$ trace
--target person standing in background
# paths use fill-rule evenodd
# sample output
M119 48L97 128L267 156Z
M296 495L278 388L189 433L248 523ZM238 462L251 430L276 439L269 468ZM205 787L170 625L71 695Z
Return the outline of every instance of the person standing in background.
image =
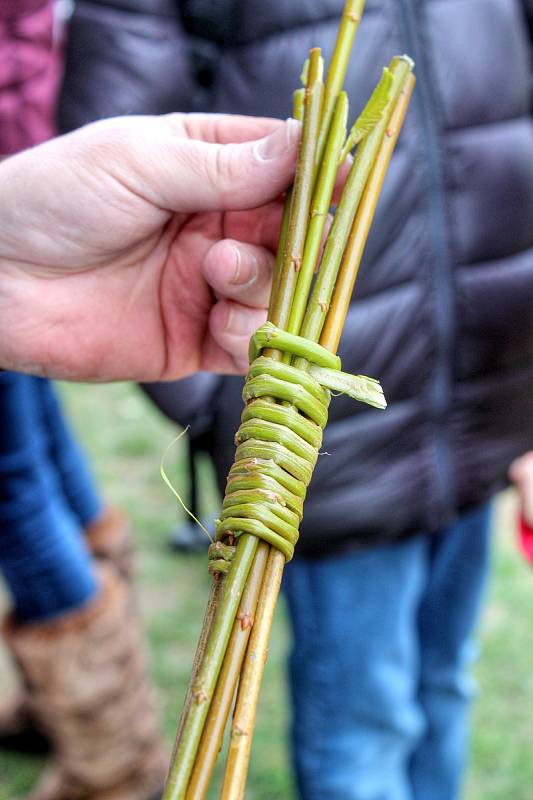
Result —
M1 626L1 635L18 665L23 689L0 705L0 746L27 752L52 748L52 765L30 797L34 800L69 800L73 797L93 798L111 790L130 800L152 800L163 785L166 772L166 755L160 738L143 657L143 643L131 590L131 547L127 522L119 511L105 505L91 475L86 459L66 422L52 382L47 379L0 370L0 567L14 607ZM59 48L54 41L53 3L43 0L0 0L0 158L34 146L54 135L56 99L61 69ZM33 309L27 308L29 325Z

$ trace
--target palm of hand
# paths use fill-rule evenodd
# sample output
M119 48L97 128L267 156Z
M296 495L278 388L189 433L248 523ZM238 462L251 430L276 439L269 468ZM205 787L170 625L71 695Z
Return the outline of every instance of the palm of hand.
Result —
M113 257L112 261L89 270L73 270L70 274L58 276L46 263L38 280L27 281L24 276L14 278L11 297L0 303L31 310L23 320L11 319L10 326L18 347L26 353L28 370L41 363L50 363L53 376L75 380L88 371L97 380L128 378L158 380L190 373L200 369L233 372L238 369L232 358L216 341L209 327L210 314L224 312L221 303L214 307L214 297L200 267L211 247L223 238L234 238L233 231L246 241L257 240L256 233L261 226L256 214L206 212L190 216L176 215L155 231ZM101 270L105 270L105 293L101 291ZM82 371L78 366L81 347L84 354Z

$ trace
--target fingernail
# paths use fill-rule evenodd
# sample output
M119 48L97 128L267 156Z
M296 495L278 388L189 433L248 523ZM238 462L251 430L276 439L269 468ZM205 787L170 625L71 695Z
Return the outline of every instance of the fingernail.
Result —
M245 287L249 284L252 285L258 277L258 262L256 257L251 253L247 253L244 259L242 253L238 246L233 245L234 255L234 262L233 273L230 280L230 285L237 285Z
M301 123L294 119L290 118L278 127L267 137L258 142L257 151L258 157L262 160L269 160L277 158L285 154L287 151L292 149L300 137Z
M233 273L230 280L230 284L239 284L241 281L240 277L241 275L241 265L242 263L241 254L238 247L232 246L234 256L234 260Z

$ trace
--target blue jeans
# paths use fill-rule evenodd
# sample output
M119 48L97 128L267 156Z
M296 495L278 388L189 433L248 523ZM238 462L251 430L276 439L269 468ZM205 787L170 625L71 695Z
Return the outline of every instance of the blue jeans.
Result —
M87 602L98 589L92 561L83 537L83 528L98 518L102 511L102 504L84 458L67 426L50 382L43 379L10 372L0 373L0 567L12 596L17 617L26 621L40 620L67 612Z
M433 536L421 535L403 542L316 560L297 558L287 566L284 585L293 625L294 643L290 664L290 682L294 713L292 735L294 761L300 797L305 800L455 800L459 794L467 749L469 704L473 688L468 668L476 652L471 637L480 613L489 562L489 505L463 515L457 522Z

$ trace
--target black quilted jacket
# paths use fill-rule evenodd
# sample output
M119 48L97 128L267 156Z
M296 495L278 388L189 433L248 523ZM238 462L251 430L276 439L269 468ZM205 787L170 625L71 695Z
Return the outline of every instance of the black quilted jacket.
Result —
M435 530L469 507L487 499L505 484L508 465L515 456L533 446L533 126L530 111L529 31L526 20L529 0L368 0L347 81L353 110L360 109L391 54L407 52L415 59L418 81L413 103L387 178L342 342L343 369L381 378L389 403L387 412L376 411L343 398L333 399L324 447L308 497L298 552L312 554ZM72 128L98 117L124 113L200 110L286 116L307 48L319 44L330 55L343 0L108 0L79 0L73 21L61 115L63 128ZM172 387L172 414L183 423L200 418L212 426L212 454L222 483L233 454L232 438L239 419L241 380L203 377Z

